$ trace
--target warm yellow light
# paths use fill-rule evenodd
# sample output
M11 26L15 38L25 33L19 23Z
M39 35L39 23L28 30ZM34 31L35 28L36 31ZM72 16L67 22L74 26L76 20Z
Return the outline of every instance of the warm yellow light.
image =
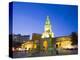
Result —
M28 50L33 48L33 43L29 41L24 43L21 45L21 48Z
M12 47L12 51L15 51L15 49L16 48Z
M59 47L57 48L72 48L72 47L71 43L72 45L71 38L67 37L61 37L63 38L58 38L58 42L55 44Z
M67 48L71 47L71 41L63 41L61 44L62 49L63 48Z
M34 48L37 48L37 46L38 45L34 44Z
M54 35L54 32L53 34L52 30L49 17L47 15L47 17L44 28L44 32L42 34L41 38L47 38L52 37L53 39ZM50 37L50 35L51 35L51 36Z
M45 40L43 43L44 48L47 49L48 47L48 42Z

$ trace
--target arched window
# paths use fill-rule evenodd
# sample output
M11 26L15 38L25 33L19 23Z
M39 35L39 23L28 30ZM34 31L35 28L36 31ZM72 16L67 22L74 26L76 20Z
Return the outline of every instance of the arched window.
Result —
M49 48L48 47L48 43L46 39L43 43L44 50L45 49Z

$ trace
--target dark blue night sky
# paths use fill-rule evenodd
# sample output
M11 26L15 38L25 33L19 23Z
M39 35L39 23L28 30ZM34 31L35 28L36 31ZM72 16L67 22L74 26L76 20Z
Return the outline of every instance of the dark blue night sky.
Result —
M78 32L78 7L73 5L60 5L52 4L54 5L50 4L36 4L32 3L18 2L14 2L13 5L13 33L15 34L30 35L33 33L38 33L42 34L40 33L44 32L44 27L46 19L46 16L50 16L50 19L52 27L52 31L54 32L55 36L55 37L69 35L73 32Z

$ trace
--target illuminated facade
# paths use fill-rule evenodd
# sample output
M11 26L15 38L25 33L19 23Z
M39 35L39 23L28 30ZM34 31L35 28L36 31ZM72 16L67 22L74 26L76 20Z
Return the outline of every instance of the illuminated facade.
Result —
M32 50L34 48L33 41L28 40L28 41L21 45L21 48L27 50Z
M47 16L47 17L44 28L44 32L42 34L41 38L49 38L51 35L52 39L54 36L54 32L53 34L51 27L52 29L49 16Z
M60 37L56 38L56 42L57 48L64 48L64 49L68 48L72 48L72 47L71 43L72 45L71 36L62 36L64 37Z

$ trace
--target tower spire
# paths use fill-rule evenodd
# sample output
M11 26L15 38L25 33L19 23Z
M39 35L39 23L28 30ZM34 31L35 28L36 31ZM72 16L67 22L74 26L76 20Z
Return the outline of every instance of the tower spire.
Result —
M47 16L46 21L47 22L44 24L47 24L45 25L50 24L50 18L51 17Z
M46 20L44 28L44 31L42 35L42 38L48 38L51 37L49 36L54 37L54 35L51 28L50 17L48 16L47 15Z

